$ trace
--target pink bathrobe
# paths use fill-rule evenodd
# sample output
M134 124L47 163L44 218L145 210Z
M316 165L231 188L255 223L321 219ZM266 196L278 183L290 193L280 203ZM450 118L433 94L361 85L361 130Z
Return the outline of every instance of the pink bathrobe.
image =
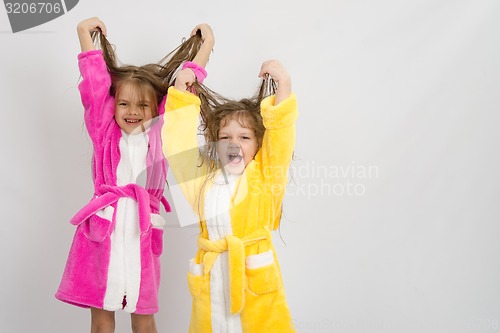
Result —
M158 310L158 294L160 279L160 256L163 246L163 229L154 224L151 214L159 214L160 204L164 205L166 212L171 210L163 194L168 166L162 152L160 131L164 117L155 118L147 132L148 140L148 149L146 157L146 186L142 187L134 183L123 186L117 186L117 167L121 157L120 144L122 133L114 118L114 99L109 93L111 81L101 50L93 50L79 54L79 68L83 79L79 86L82 102L85 109L85 123L94 148L92 167L92 174L94 182L94 197L70 221L77 227L60 286L55 296L59 300L82 307L91 307L113 311L118 307L139 314L155 314ZM124 294L122 299L116 300L113 307L106 308L104 301L107 291L108 270L110 265L111 235L115 230L117 205L119 198L129 198L137 202L138 217L134 220L139 223L140 235L139 245L140 251L140 278L137 302L132 308L125 308L127 299ZM158 108L160 115L164 112L164 98ZM113 213L107 217L102 213L107 210Z

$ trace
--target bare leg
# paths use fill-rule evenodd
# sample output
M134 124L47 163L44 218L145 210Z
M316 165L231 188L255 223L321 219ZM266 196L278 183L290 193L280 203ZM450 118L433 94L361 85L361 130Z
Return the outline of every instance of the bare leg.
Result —
M103 310L101 309L91 308L91 333L113 333L115 329L115 317L114 312Z
M154 315L145 315L131 314L131 319L132 329L133 333L157 333L157 330Z

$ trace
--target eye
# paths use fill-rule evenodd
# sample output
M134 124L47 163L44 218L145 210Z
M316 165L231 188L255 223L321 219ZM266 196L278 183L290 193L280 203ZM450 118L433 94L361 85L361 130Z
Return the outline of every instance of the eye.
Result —
M246 140L250 140L251 138L247 136L243 136L242 139Z
M121 106L125 106L128 104L125 102L119 102L118 105Z
M143 103L139 104L139 107L142 108L148 108L149 106L149 104L147 103Z
M219 137L219 140L227 140L230 138L227 136L223 136Z

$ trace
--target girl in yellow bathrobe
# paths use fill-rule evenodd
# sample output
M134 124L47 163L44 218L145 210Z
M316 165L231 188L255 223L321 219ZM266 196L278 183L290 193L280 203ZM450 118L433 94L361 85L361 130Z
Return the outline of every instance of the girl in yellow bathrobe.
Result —
M271 231L279 226L289 166L294 148L297 113L296 97L291 90L291 80L289 74L280 62L272 60L263 63L259 76L263 78L263 85L259 94L253 98L234 101L224 99L200 87L192 70L188 69L179 72L175 85L168 90L162 133L163 149L178 183L195 211L199 214L201 230L196 257L191 260L188 276L188 286L193 299L192 314L189 332L210 333L258 333L295 332L285 296L281 274L272 240ZM198 134L199 128L203 131L205 144L200 153ZM190 91L199 91L201 99ZM266 90L273 94L264 99ZM202 123L199 127L200 105Z

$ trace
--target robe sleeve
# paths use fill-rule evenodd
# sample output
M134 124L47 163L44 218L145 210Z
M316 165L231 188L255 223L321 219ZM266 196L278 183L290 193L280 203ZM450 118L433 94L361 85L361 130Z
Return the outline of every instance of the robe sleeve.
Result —
M162 132L163 152L169 163L170 168L174 174L176 181L176 185L179 185L183 193L195 212L199 213L198 201L200 196L201 187L206 177L206 165L201 166L201 159L199 149L198 132L200 109L200 99L194 94L177 90L173 87L169 87L165 108L164 121Z
M82 103L84 107L84 119L87 130L94 144L98 145L102 144L104 134L109 124L113 121L114 113L114 98L110 96L109 92L111 84L111 79L105 62L101 50L90 50L92 51L83 52L78 55L78 63L80 72L82 79L78 87L80 92Z
M256 164L260 168L261 178L264 182L264 193L272 201L273 207L273 222L270 226L271 229L276 229L279 225L281 217L281 206L287 184L289 167L292 159L295 143L295 124L298 114L296 96L292 93L288 98L282 101L278 105L274 105L275 96L269 96L261 102L261 113L266 130L263 138L262 145L255 158Z

